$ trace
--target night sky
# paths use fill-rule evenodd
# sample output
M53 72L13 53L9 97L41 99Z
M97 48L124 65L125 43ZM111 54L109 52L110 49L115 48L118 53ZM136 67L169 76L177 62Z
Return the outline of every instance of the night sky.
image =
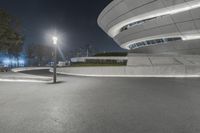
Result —
M67 51L79 48L85 45L90 44L94 47L100 51L123 51L120 47L98 27L97 22L97 18L100 13L112 0L0 0L0 8L4 9L10 14L16 17L21 21L23 30L22 31L25 36L25 40L24 44L27 46L36 43L45 43L44 34L49 30L56 27L56 29L64 35L66 41L62 45L64 51Z

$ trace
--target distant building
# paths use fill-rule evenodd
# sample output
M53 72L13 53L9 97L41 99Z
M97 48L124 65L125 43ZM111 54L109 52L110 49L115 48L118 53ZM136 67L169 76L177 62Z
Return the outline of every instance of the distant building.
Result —
M88 63L86 62L91 63L98 63L103 62L101 63L106 62L104 63L109 62L113 62L111 61L119 63L127 62L127 60L128 58L124 56L125 57L114 57L110 56L108 57L81 57L71 58L71 62L74 63L79 62L84 63Z

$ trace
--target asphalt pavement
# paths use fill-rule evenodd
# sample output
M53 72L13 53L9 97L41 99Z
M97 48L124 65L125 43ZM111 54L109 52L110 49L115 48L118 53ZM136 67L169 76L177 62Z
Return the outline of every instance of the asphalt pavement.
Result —
M43 83L30 83L4 82L0 82L0 133L200 133L200 78L103 78L81 77L58 75L59 84ZM42 76L51 75L49 72L29 71L27 74L37 75L43 72Z

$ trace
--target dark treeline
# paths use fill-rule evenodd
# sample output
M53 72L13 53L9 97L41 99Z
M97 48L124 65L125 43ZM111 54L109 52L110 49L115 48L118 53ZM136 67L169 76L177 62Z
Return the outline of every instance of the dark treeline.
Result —
M13 55L17 57L21 51L22 50L23 40L23 36L21 32L21 26L19 20L15 17L12 16L2 9L0 9L0 51L6 52Z

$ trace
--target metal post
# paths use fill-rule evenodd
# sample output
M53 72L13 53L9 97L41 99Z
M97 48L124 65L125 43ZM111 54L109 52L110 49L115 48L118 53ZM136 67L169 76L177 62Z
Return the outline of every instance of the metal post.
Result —
M56 74L57 60L57 45L53 45L55 46L54 57L54 67L53 78L53 82L56 83L57 74Z

